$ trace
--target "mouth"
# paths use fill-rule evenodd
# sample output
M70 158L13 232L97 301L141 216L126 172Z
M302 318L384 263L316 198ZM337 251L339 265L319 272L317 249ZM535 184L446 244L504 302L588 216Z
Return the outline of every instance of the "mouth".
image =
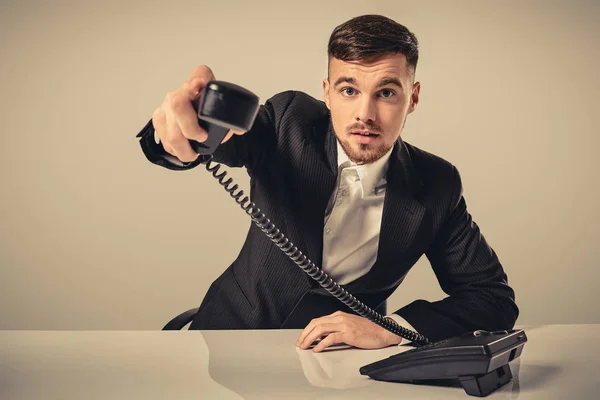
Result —
M378 136L379 134L369 131L355 131L350 133L352 134L366 136Z
M374 142L380 135L377 133L369 131L353 131L355 132L351 132L351 136L359 143L362 144L368 144Z

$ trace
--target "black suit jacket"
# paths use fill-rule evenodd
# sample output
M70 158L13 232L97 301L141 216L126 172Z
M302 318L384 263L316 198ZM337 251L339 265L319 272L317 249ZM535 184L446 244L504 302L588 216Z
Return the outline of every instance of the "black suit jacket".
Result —
M447 298L434 302L417 300L395 311L432 341L477 329L498 330L512 328L518 315L513 292L507 282L507 277L495 253L486 242L467 210L458 170L450 163L399 139L395 144L389 165L377 261L367 274L344 287L375 310L397 287L411 268L425 253ZM321 265L325 208L336 183L337 169L337 147L329 112L324 103L298 91L287 91L274 96L263 105L251 130L222 144L213 155L215 160L232 167L246 167L250 177L250 197L290 240L317 265ZM277 248L256 226L252 225L242 249L235 261L214 281L205 296L190 329L249 329L304 328L311 318L328 314L338 309L350 311L331 297ZM202 159L185 165L170 156L154 140L151 120L138 135L145 155L151 162L173 170L189 169L198 165Z

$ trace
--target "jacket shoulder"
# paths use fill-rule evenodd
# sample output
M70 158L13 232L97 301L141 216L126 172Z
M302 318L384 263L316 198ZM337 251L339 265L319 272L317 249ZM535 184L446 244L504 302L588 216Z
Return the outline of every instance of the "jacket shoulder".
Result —
M419 175L424 176L431 175L436 176L440 174L452 174L452 170L456 167L449 161L437 155L422 149L407 142L404 142L410 155L413 164Z
M289 118L301 120L308 122L327 116L329 112L324 102L313 97L301 91L290 90L278 93L269 98L266 103L270 104L276 117L281 117L284 115Z

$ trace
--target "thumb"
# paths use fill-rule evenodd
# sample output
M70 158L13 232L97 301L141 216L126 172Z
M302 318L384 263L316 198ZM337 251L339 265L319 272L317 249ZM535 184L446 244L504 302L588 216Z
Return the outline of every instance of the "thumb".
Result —
M206 78L201 78L195 77L197 78L193 78L190 82L189 88L189 92L191 99L195 99L198 96L200 91L205 87L208 82Z

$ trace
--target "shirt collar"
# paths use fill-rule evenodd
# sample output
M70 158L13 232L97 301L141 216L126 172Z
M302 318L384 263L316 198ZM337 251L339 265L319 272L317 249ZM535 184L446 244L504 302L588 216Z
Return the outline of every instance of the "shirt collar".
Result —
M372 194L377 186L381 183L385 183L385 179L388 168L389 162L393 147L383 156L379 159L372 163L358 165L350 160L340 144L338 139L337 141L338 172L341 172L345 168L349 168L356 169L363 189L363 194Z

